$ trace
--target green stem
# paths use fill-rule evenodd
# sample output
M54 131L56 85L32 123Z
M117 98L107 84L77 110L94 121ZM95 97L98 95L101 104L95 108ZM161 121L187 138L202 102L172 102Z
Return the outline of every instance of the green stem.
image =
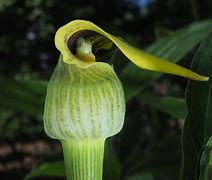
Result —
M102 180L103 156L104 158L104 139L87 139L85 140L68 140L70 141L65 140L61 141L62 143L63 150L66 170L67 180Z

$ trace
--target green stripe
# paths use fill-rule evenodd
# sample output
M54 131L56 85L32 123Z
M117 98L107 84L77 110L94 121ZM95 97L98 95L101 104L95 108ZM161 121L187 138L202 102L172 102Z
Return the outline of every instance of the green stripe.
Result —
M125 103L123 89L121 83L110 65L103 63L97 63L97 65L82 69L75 65L69 65L61 61L60 60L53 74L48 87L45 109L44 118L45 122L47 122L45 128L48 134L59 139L81 139L101 137L105 138L115 134L120 130L123 124L125 109ZM69 114L66 113L68 107ZM56 112L56 117L51 117L55 114ZM69 102L67 103L67 97ZM53 104L50 104L52 100ZM52 123L54 124L47 124Z

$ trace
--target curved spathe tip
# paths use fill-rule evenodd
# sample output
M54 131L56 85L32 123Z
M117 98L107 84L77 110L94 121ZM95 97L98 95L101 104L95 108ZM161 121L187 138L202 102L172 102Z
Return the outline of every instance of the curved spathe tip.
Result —
M68 46L68 42L70 38L74 37L75 34L82 31L88 31L93 32L101 36L110 40L110 42L114 43L121 52L132 62L139 67L145 69L155 71L172 74L177 75L191 79L199 81L206 81L210 78L200 75L189 70L185 68L175 64L146 53L143 51L130 45L119 38L112 35L108 33L93 23L89 21L83 20L74 20L58 29L55 36L55 44L57 48L63 56L63 61L69 64L77 64L81 67L88 67L92 65L97 62L86 63L79 60L70 50ZM105 44L105 50L111 47L111 43ZM95 36L98 37L100 36Z

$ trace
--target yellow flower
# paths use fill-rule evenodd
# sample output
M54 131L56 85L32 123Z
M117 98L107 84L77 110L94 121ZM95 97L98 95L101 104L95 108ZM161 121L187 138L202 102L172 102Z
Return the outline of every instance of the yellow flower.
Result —
M120 38L110 34L100 28L91 22L83 20L75 20L61 27L57 32L55 38L55 42L57 49L61 52L63 61L69 64L78 64L81 68L85 68L91 66L95 64L95 62L91 62L83 63L81 59L73 54L76 53L72 50L76 45L76 39L80 37L85 37L91 42L94 47L96 46L97 50L102 48L107 49L111 48L113 43L117 46L128 59L136 65L141 68L154 71L173 74L199 81L206 81L210 78L197 74L185 68L167 61L154 56L132 46L125 42Z

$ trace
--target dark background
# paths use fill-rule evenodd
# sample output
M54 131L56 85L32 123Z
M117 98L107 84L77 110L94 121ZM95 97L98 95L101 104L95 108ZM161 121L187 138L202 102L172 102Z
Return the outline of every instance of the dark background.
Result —
M133 43L143 49L158 39L192 22L212 18L212 1L208 0L76 0L65 0L61 1L57 0L0 0L0 79L19 80L40 79L45 80L49 79L59 57L59 53L54 45L54 36L57 29L61 26L75 19L83 19L91 21L114 35L119 35L128 39ZM37 163L48 160L56 159L61 159L61 149L59 144L55 141L50 140L44 133L42 123L42 116L29 116L22 112L14 112L7 116L7 123L1 128L0 141L0 175L1 179L22 179ZM151 122L151 126L158 126L158 132L143 141L144 145L148 144L149 139L155 139L167 136L179 137L181 130L180 124L171 124L164 121L159 125ZM152 114L148 108L139 104L134 98L128 105L128 113L134 113L135 119L140 116L139 112L134 112L133 106L145 109L147 113L142 116L142 121L143 125L149 127L147 120L149 114ZM185 80L178 80L176 77L172 82L179 88L177 94L183 96L186 84ZM124 161L127 152L120 150L119 138L113 143L121 162ZM165 86L159 83L154 85L157 91L163 93ZM147 132L143 132L146 136L149 132L147 127ZM166 115L164 119L170 119ZM188 56L192 56L192 51ZM185 64L183 61L179 63Z

